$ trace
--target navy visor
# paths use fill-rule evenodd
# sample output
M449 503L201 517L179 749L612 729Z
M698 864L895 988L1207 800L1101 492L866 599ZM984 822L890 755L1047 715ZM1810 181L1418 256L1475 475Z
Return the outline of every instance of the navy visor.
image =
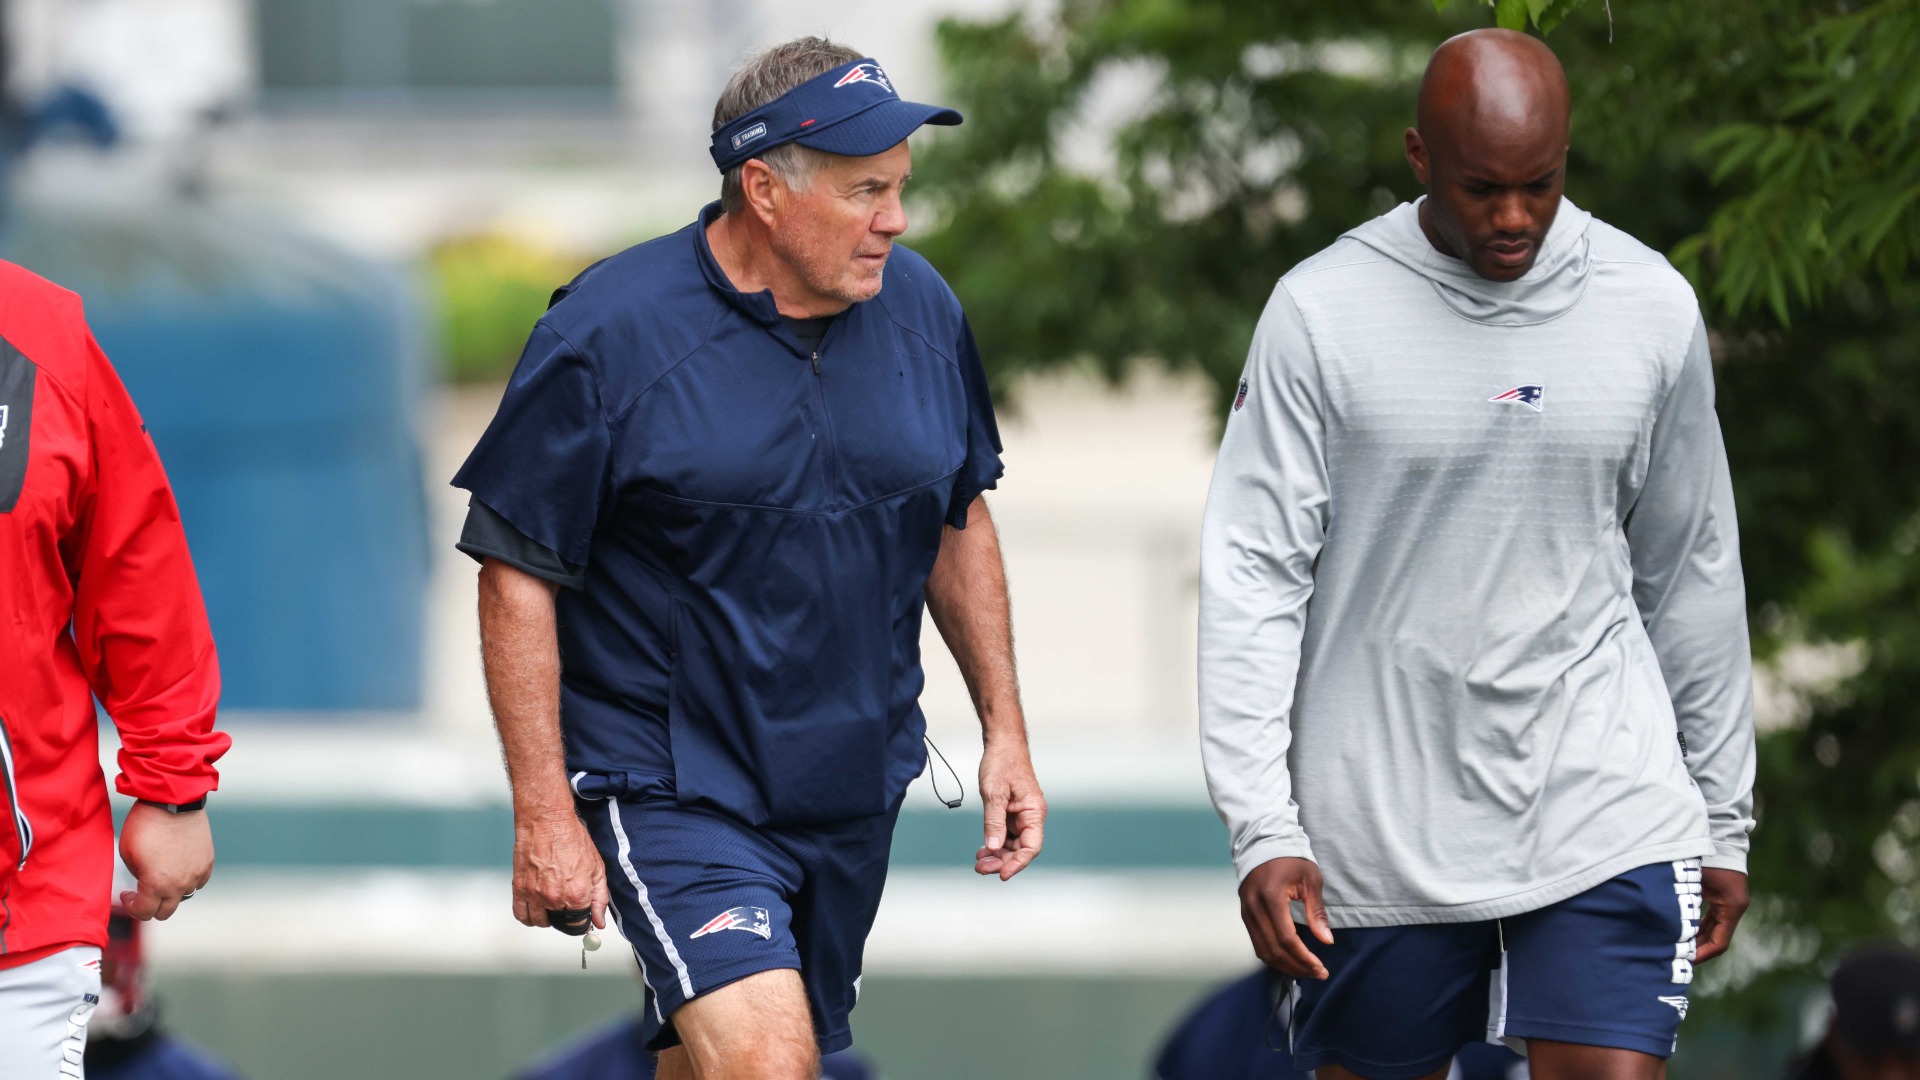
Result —
M779 98L732 121L713 133L710 152L722 173L774 147L792 142L831 154L856 157L876 155L896 146L923 124L958 125L963 119L956 110L901 100L876 60L867 58L837 67L794 88Z

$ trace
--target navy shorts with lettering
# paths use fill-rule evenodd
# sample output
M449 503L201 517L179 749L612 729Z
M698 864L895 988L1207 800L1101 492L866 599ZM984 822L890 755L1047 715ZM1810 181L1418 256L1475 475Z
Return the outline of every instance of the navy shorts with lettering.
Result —
M672 1016L686 1001L763 970L798 969L803 980L821 1053L833 1053L852 1044L848 1016L858 998L863 950L882 896L898 803L885 815L807 828L753 828L724 813L679 805L670 794L627 791L626 777L575 776L576 806L605 861L614 917L640 962L646 990L642 1024L647 1047L658 1051L681 1043Z
M1671 1054L1686 1007L1701 903L1699 861L1689 860L1641 867L1544 909L1486 922L1338 929L1333 946L1325 946L1300 927L1301 937L1329 970L1329 979L1298 981L1290 1045L1302 1071L1335 1063L1369 1080L1413 1080L1441 1069L1469 1042L1503 1042L1524 1053L1527 1038L1627 1049L1665 1058Z

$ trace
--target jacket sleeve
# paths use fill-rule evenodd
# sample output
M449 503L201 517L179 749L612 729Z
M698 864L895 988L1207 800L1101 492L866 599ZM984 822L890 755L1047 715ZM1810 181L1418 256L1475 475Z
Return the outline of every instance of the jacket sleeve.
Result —
M1259 864L1281 857L1314 857L1292 796L1288 760L1291 714L1314 568L1328 528L1330 508L1321 386L1317 362L1300 314L1283 282L1275 291L1255 334L1240 390L1228 420L1209 493L1202 530L1199 647L1201 750L1213 803L1230 831L1235 866L1242 879Z
M118 792L133 797L172 803L193 801L218 786L214 762L230 747L230 737L213 729L220 687L217 657L178 511L157 453L122 383L90 334L86 334L86 414L93 464L75 525L61 547L75 586L73 632L81 663L93 691L120 733Z
M956 350L966 390L968 419L967 451L950 499L945 523L957 529L965 529L971 503L985 491L993 489L1004 472L1001 443L987 377L970 326L963 317Z
M496 415L451 483L466 490L523 535L575 567L587 567L600 512L611 482L612 438L594 372L587 359L544 320L536 324L510 381Z
M1755 742L1752 714L1751 658L1735 509L1726 455L1714 406L1713 374L1705 325L1698 322L1683 367L1653 427L1647 477L1624 526L1634 569L1634 596L1671 695L1686 765L1706 804L1714 849L1703 865L1744 872L1753 817Z

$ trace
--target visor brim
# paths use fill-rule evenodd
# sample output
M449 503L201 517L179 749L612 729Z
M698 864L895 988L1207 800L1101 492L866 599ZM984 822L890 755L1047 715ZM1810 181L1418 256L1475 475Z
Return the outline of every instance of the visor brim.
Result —
M922 125L955 126L963 122L962 114L952 109L896 99L876 106L825 129L798 137L794 141L811 149L842 156L865 157L883 153L902 142Z

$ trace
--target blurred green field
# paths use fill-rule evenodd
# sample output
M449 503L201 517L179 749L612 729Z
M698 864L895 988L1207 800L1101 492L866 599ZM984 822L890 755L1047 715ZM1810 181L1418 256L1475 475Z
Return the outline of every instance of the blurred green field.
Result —
M505 1077L560 1040L587 1031L639 1007L637 985L604 975L304 975L180 976L159 980L163 1017L172 1030L224 1057L251 1080L303 1080L404 1077L414 1080L476 1080ZM887 1080L1106 1080L1141 1077L1157 1040L1207 982L1174 976L1153 978L868 979L854 1022L857 1043L879 1063Z
M546 1048L638 1008L637 986L608 975L282 975L168 976L158 983L165 1022L178 1033L222 1055L251 1080L303 1080L404 1077L413 1080L486 1080L510 1076ZM1180 976L971 978L892 977L869 978L854 1023L856 1040L891 1080L1133 1080L1146 1077L1152 1054L1164 1035L1212 981ZM1762 1080L1780 1075L1795 1034L1765 1038L1689 1026L1670 1074L1676 1080Z

